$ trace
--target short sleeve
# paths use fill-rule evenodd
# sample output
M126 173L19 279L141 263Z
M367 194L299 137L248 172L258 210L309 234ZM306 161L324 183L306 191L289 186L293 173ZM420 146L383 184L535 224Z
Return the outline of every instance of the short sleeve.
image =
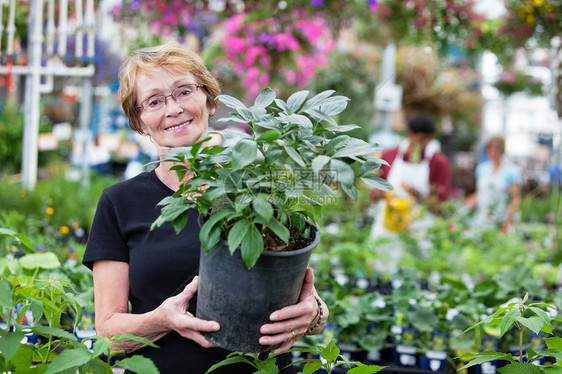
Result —
M520 170L516 165L512 164L511 163L509 170L507 178L508 178L508 185L511 186L514 184L521 184L522 182L522 175Z
M115 205L105 191L104 191L99 199L82 262L88 268L92 269L94 261L99 260L111 260L129 262L129 252L126 239L122 232Z

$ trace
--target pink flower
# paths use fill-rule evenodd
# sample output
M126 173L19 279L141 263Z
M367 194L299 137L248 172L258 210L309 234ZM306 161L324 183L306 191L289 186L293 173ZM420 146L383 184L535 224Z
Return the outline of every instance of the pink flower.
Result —
M247 51L246 54L245 63L248 67L249 66L253 65L257 57L261 55L266 55L268 51L264 48L260 46L250 46Z
M288 70L284 72L285 79L288 84L291 85L295 84L295 83L297 79L297 74L295 71L291 70Z
M178 23L178 21L175 14L173 13L166 13L162 19L162 22L172 26L176 26Z
M244 39L239 37L231 36L226 40L227 46L231 52L236 54L241 53L245 51L247 47L247 41Z
M266 86L269 84L270 78L269 74L267 72L263 72L259 78L259 85L262 87Z

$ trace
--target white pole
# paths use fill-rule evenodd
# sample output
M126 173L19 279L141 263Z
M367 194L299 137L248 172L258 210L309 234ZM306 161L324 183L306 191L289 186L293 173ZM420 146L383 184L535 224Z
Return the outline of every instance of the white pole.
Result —
M382 84L394 85L395 81L396 48L395 44L391 43L384 48L382 59L382 63L381 80ZM381 127L383 131L390 131L391 127L390 112L386 110L380 110L381 122Z
M58 54L63 60L66 54L67 46L68 19L68 0L61 0L59 5L58 36Z
M85 19L87 34L87 56L90 62L94 58L95 54L95 27L94 8L94 4L93 0L86 0L86 10Z
M83 154L81 159L82 167L82 187L88 187L90 183L89 162L87 158L87 139L86 135L89 128L92 110L92 82L91 78L84 78L82 82L80 108L80 127L82 134L83 149L82 147Z
M15 0L11 0L10 5L9 14L9 18L7 26L7 55L9 56L13 55L13 51L14 39L16 29L15 24Z
M46 35L46 51L49 58L54 55L54 42L56 29L55 26L55 13L54 0L48 0L48 9L47 11L48 17Z
M0 0L0 58L1 56L1 46L2 36L4 28L2 21L2 16L4 3L5 2Z
M76 22L77 26L76 28L75 51L75 56L79 61L83 55L83 26L84 22L83 15L83 7L82 0L75 0Z
M42 26L43 0L31 0L30 13L30 22L29 33L30 37L29 50L29 64L32 69L26 78L23 146L22 163L22 181L23 187L30 190L34 188L37 180L38 142L38 134L40 114L39 109L40 94L39 90L40 84L41 54L41 49L43 40L42 31Z

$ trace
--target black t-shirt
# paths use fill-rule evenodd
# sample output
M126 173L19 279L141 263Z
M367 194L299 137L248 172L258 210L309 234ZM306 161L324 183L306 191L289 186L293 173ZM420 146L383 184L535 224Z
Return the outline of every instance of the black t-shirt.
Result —
M198 212L194 209L189 210L188 222L184 230L177 235L169 222L151 231L150 227L160 214L161 207L157 205L162 199L173 194L172 190L162 183L152 171L115 184L105 189L100 197L82 263L91 269L95 260L110 260L129 262L129 273L131 313L140 314L156 309L164 300L172 295L185 280L196 273L200 254L199 227L197 221ZM225 358L229 351L217 348L205 348L173 331L155 342L160 348L145 347L133 352L152 359L161 373L205 373L209 367ZM227 373L238 374L255 372L250 365L229 365L213 373ZM282 355L278 363L280 369L290 363L288 355ZM196 299L189 302L189 311L195 315ZM290 368L289 373L295 372Z

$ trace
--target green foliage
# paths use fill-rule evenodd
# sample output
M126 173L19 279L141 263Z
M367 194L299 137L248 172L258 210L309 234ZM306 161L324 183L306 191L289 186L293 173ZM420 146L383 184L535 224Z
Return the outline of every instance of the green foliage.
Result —
M504 96L508 97L515 93L524 92L532 96L539 96L543 94L543 86L542 82L530 75L520 71L516 71L512 72L505 72L501 74L499 80L492 85Z
M385 367L374 365L365 365L360 362L355 361L351 361L344 356L340 354L340 350L332 340L326 346L320 345L302 348L294 348L289 351L296 352L302 352L311 356L301 361L293 362L292 365L300 364L304 364L303 370L298 373L307 374L311 374L322 369L328 373L332 373L336 368L345 365L348 369L347 373L356 374L368 374L377 373ZM226 359L212 366L206 373L210 373L219 368L228 365L236 363L245 363L252 366L257 369L256 373L263 374L275 374L279 373L279 369L275 363L275 359L277 355L270 353L264 358L260 358L260 354L234 352L228 355Z
M113 177L96 176L92 178L89 187L83 187L79 181L72 181L60 176L56 176L51 180L40 180L32 191L25 190L20 183L15 183L6 178L0 179L0 227L7 227L28 237L33 237L35 246L40 249L55 252L62 261L74 251L78 254L83 251L83 244L87 237L87 231L92 221L97 201L103 189L117 180ZM9 236L0 236L0 254L4 255L19 250L26 250L19 247L14 238Z
M2 109L0 115L0 163L2 166L2 171L0 175L15 173L20 170L22 159L23 121L23 114L13 105L7 104Z
M0 318L5 324L5 328L0 329L0 371L5 372L25 373L30 372L53 373L73 372L88 373L109 373L114 366L149 374L159 373L152 361L145 358L135 356L117 361L113 366L110 362L113 357L124 352L109 349L113 344L124 339L131 339L155 347L157 346L146 339L127 334L107 338L95 336L81 341L74 332L81 323L84 304L76 287L76 274L64 274L69 269L63 268L54 253L31 253L19 258L1 258L0 263ZM1 229L2 233L16 238L27 247L31 247L27 238L10 230ZM25 338L34 336L39 338L35 343ZM89 342L93 349L86 348Z
M168 159L176 164L171 169L176 171L181 181L188 171L193 177L182 184L176 193L159 203L164 207L153 228L171 220L178 233L186 225L186 211L191 207L195 207L206 216L200 235L203 248L208 251L222 238L227 240L232 254L240 245L243 260L249 268L253 266L264 249L263 234L270 230L280 242L292 245L297 238L310 238L310 227L306 224L307 220L316 223L323 207L335 200L334 190L340 189L352 200L357 201L356 176L372 187L388 191L392 188L385 180L373 175L384 161L372 156L379 147L345 134L358 127L354 125L339 126L333 118L346 108L348 99L342 96L331 96L335 91L324 91L308 99L309 91L296 92L285 101L277 99L274 91L266 87L249 108L232 96L221 95L218 99L234 111L224 121L248 123L252 134L237 133L239 138L233 145L204 147L205 139L189 147L173 149ZM227 130L220 133L226 139L230 135ZM353 167L356 163L361 166L358 172Z
M523 339L526 329L536 334L543 332L547 334L553 334L552 325L553 320L561 321L559 317L553 317L547 313L549 309L555 309L552 305L545 303L532 303L526 304L528 300L528 293L522 300L517 302L511 302L495 311L495 313L467 329L466 332L483 324L499 327L500 337L504 335L513 327L517 329L519 337L518 342L519 356L515 356L501 352L491 351L464 354L461 358L471 360L462 369L493 360L502 360L509 361L509 364L498 370L504 374L525 372L534 373L551 372L555 367L559 371L561 367L562 355L562 339L554 337L544 340L548 348L538 352L528 348L525 353ZM533 365L532 363L543 357L552 357L556 359L556 363L540 365Z

